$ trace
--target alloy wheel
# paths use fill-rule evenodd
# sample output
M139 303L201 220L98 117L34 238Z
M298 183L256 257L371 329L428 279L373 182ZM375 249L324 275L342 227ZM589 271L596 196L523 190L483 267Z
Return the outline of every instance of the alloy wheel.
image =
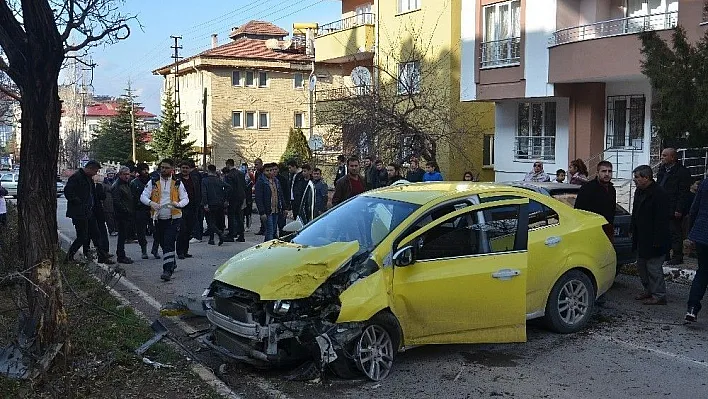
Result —
M357 344L356 359L357 367L370 379L374 381L379 381L386 377L390 372L393 362L393 343L389 334L385 329L378 325L370 325L364 331Z
M583 282L575 279L571 279L560 290L558 296L558 314L564 322L570 325L574 325L583 319L586 315L590 304L589 291Z

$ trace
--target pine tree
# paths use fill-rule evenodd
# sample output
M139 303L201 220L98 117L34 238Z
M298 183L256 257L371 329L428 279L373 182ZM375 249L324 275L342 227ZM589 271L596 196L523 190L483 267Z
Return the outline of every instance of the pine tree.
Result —
M307 140L300 128L290 128L288 142L284 153L281 158L281 162L287 162L291 160L295 160L299 163L309 163L312 157L312 153Z
M708 34L695 46L689 42L684 29L680 26L674 30L670 44L661 39L655 31L644 32L640 36L642 47L641 51L644 57L642 61L642 73L649 78L655 93L655 104L653 108L652 120L665 144L669 146L705 146L708 142L708 100L706 96L708 92Z
M162 114L160 122L160 126L152 135L152 141L151 146L159 158L171 158L175 160L183 160L192 158L197 154L192 149L196 141L187 141L189 136L188 129L182 122L177 120L176 108L172 93L168 91L165 95L162 108Z

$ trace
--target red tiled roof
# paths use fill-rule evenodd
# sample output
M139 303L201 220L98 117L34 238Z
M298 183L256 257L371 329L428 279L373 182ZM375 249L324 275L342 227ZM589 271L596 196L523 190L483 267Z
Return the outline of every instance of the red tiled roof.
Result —
M89 117L112 117L117 116L118 112L117 112L119 105L117 102L111 102L107 103L100 103L91 105L86 107L85 115ZM146 111L141 107L136 107L137 111L135 116L146 118L152 118L157 116Z
M297 53L282 51L278 51L267 48L265 44L266 40L246 38L241 38L234 41L218 47L205 51L198 55L202 57L231 58L244 58L289 61L311 61L312 58L302 53Z
M252 35L271 36L279 38L282 37L287 36L289 33L281 28L267 21L262 21L252 20L247 23L233 30L229 36L231 38L235 38L242 35Z

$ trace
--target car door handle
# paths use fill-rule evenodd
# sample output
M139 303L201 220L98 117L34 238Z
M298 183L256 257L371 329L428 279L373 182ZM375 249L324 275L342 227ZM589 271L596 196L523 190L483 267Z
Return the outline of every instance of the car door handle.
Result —
M503 280L508 280L512 278L520 275L522 273L518 270L506 269L502 269L498 271L493 273L492 272L492 277L495 278Z
M560 243L561 241L561 237L555 236L550 236L552 237L548 237L545 241L545 245L549 247L553 247Z

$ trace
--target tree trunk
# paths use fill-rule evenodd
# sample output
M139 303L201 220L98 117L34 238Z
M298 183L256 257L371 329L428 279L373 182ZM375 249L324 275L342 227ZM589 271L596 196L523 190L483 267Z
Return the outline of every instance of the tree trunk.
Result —
M54 344L63 343L65 354L69 347L67 340L67 315L64 307L62 285L57 260L57 216L56 181L59 146L59 120L61 113L61 105L58 94L58 74L63 54L60 49L33 49L34 57L27 62L26 80L17 85L21 87L21 163L18 193L20 242L26 245L22 262L29 279L26 288L29 309L23 330L33 339L32 352L42 356Z

